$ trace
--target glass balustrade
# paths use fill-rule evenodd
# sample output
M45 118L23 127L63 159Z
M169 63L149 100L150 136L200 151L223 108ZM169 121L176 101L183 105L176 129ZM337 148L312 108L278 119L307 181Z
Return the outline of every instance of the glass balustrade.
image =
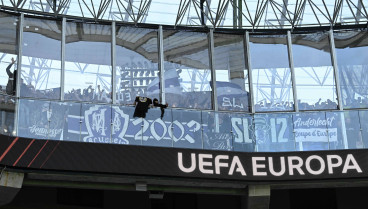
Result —
M177 109L166 108L162 119L160 108L150 108L145 118L133 117L134 106L120 106L114 105L71 102L59 102L42 100L20 99L17 105L19 110L17 123L14 123L14 108L6 109L6 102L11 100L5 97L1 97L2 101L1 134L13 134L12 130L18 129L17 136L40 139L71 141L91 143L106 143L110 144L186 148L229 151L252 152L278 152L324 150L349 149L361 149L367 147L368 135L366 118L368 117L367 110L333 111L286 113L261 113L251 114L224 112ZM17 124L16 129L13 124Z

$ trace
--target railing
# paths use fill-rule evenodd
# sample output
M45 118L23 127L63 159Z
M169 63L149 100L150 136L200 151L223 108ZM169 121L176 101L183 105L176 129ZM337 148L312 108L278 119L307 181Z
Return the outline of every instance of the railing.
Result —
M9 103L19 111L3 108L1 120L2 128L0 133L32 138L42 139L98 143L186 148L250 152L273 152L346 149L358 149L368 147L368 131L367 127L368 111L364 110L285 113L252 114L176 109L166 108L164 118L160 118L161 112L159 108L149 108L146 118L133 118L134 106L118 106L114 105L20 99L18 103ZM8 96L2 95L0 104L5 107L10 100Z

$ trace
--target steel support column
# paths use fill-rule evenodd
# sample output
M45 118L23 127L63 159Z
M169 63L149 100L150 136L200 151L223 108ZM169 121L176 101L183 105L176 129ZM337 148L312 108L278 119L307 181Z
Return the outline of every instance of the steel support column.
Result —
M112 76L111 82L112 86L111 92L112 94L112 104L116 104L117 103L116 99L116 95L117 91L116 86L117 81L116 76L116 38L116 22L114 21L112 22L111 35L112 40L111 43L111 58Z
M343 104L341 96L341 92L339 78L339 71L336 58L335 47L333 31L333 29L330 29L329 32L329 36L331 55L331 61L333 65L334 70L334 74L336 86L337 99L338 105L338 109L342 111L343 109Z
M250 55L249 42L249 33L247 30L244 36L244 52L246 69L248 70L248 74L249 92L250 112L253 113L255 113L254 97L253 88L253 80L251 63L250 59L251 59Z
M159 87L160 91L160 95L159 95L161 103L164 104L166 103L165 94L165 77L164 75L165 71L164 66L164 62L163 43L163 29L161 25L160 24L158 31L158 52L159 52L158 56L159 60L158 64L160 76L159 78L160 82L160 86Z
M60 92L60 97L61 101L64 101L65 82L65 40L66 22L66 18L63 18L62 21L62 29L61 46L61 70L60 87L61 85Z
M299 108L297 92L295 74L295 72L293 58L292 44L291 33L290 31L287 31L287 44L288 52L289 64L291 75L292 84L293 94L294 108L296 112L299 112Z
M17 68L17 72L16 92L15 111L14 125L14 129L17 136L18 134L18 127L19 121L18 123L19 115L19 105L20 99L19 101L20 93L21 75L22 55L23 35L24 13L21 13L18 28L18 53Z
M212 109L216 111L218 111L217 93L216 82L216 71L214 65L214 40L213 29L210 29L210 31L208 35L209 47L209 64L211 72L211 84L212 92L211 90L212 105Z

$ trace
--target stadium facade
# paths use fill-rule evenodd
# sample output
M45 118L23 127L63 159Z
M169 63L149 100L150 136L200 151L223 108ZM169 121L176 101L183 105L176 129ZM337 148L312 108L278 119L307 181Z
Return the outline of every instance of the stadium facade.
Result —
M292 2L286 0L246 1L227 0L139 1L111 1L89 2L76 0L32 1L1 1L0 16L0 103L1 110L0 145L0 204L10 208L58 207L63 208L84 207L115 208L118 203L121 207L162 208L362 208L368 175L368 78L366 71L368 66L368 22L367 3L362 0L311 1L307 0ZM150 108L145 118L133 118L135 96L158 98L160 102L169 104L162 118L160 108ZM16 87L11 92L10 84Z

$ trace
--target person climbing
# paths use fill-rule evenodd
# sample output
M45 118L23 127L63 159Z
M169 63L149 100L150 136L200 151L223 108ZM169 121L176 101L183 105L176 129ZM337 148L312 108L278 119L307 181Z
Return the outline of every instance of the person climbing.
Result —
M153 102L153 106L158 107L160 107L161 111L161 119L163 118L165 110L164 109L168 107L168 103L167 103L164 105L159 103L157 98L154 98Z
M138 117L145 118L146 114L147 113L149 108L150 108L152 104L152 100L150 98L146 97L137 96L134 102L135 107L135 111L134 112L133 117Z
M11 72L10 69L15 62L14 58L11 58L11 62L6 69L8 76L9 77L8 82L6 86L6 93L9 95L15 95L16 91L17 72L17 69L14 70L14 72Z

